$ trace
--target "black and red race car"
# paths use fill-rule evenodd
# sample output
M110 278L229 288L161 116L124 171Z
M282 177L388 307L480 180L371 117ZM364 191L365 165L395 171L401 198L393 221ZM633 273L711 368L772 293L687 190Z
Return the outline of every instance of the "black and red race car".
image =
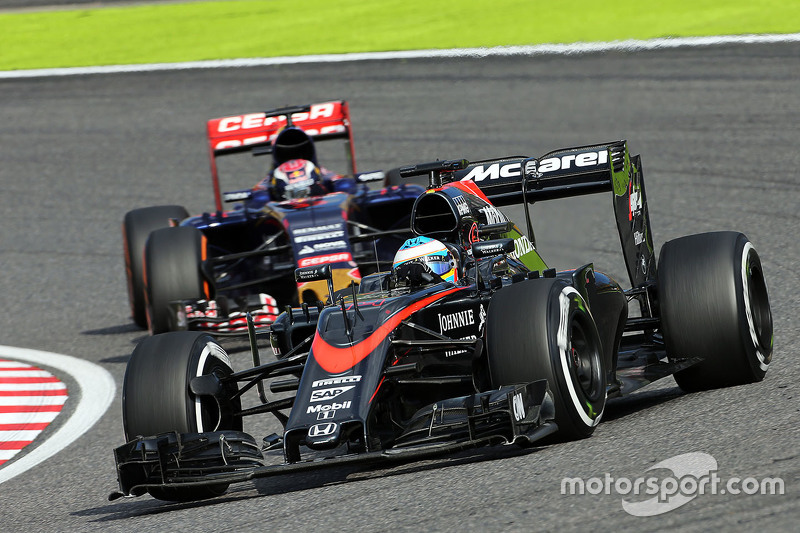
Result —
M410 235L409 222L411 207L423 188L417 185L389 186L374 190L368 184L385 180L383 171L357 173L350 116L346 101L333 101L208 120L207 128L215 210L191 217L181 205L162 205L135 209L124 215L123 236L129 301L133 320L153 333L184 329L207 330L217 334L246 332L245 312L253 315L257 327L269 326L284 306L325 299L325 282L294 283L294 270L299 267L331 264L335 288L342 288L368 274L389 266L397 247ZM270 155L273 169L254 187L222 193L217 158L232 154ZM317 156L317 144L332 140L343 140L349 169L340 175L325 169ZM223 210L223 202L235 202L234 208Z
M608 398L627 395L652 381L671 375L687 391L755 382L764 378L772 357L772 320L766 284L759 257L750 241L740 232L720 232L686 236L665 243L656 259L651 233L640 156L630 157L625 141L555 151L539 158L504 158L470 164L460 159L402 167L402 176L429 175L429 189L414 202L410 225L420 240L435 239L453 252L458 275L450 282L413 260L363 278L360 285L334 292L329 265L297 269L297 281L323 281L329 285L328 303L296 307L282 314L271 327L271 343L277 359L262 364L251 320L250 335L254 367L235 372L225 351L210 335L199 332L174 332L147 338L134 351L124 377L123 408L126 443L115 450L119 489L110 498L148 493L162 500L190 500L218 495L234 482L345 463L409 460L480 445L536 443L547 437L570 439L589 437L601 421ZM547 268L536 249L528 216L527 236L496 207L531 202L600 192L611 193L623 254L632 286L625 288L589 263L561 273ZM273 413L284 429L259 442L242 430L245 416ZM258 390L256 406L242 407L242 397L249 390Z

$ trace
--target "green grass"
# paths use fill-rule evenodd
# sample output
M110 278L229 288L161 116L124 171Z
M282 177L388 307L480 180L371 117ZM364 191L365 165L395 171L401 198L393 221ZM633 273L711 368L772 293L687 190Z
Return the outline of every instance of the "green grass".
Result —
M0 14L0 70L201 60L353 52L615 40L619 39L754 33L792 33L800 31L800 0L674 0L665 2L576 0L433 0L242 0L234 1L119 7L65 11Z

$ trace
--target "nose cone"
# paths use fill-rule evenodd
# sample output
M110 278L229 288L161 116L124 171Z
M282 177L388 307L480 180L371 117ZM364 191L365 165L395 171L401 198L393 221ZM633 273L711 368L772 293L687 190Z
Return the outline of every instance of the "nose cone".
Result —
M309 427L305 441L306 445L310 448L316 450L322 450L334 448L338 445L340 439L341 431L340 425L335 422L319 423Z

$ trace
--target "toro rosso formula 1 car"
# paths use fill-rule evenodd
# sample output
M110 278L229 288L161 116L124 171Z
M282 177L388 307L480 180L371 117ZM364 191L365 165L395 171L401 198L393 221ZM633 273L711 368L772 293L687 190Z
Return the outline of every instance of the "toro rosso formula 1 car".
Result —
M128 442L115 450L119 489L110 498L148 493L162 500L193 500L221 494L232 483L289 472L350 463L408 460L481 445L534 443L544 438L576 439L591 436L603 416L607 399L625 395L669 374L687 391L755 382L764 378L772 356L772 319L765 280L758 254L744 234L726 231L682 237L665 243L656 259L650 228L641 160L630 156L625 141L556 151L539 158L509 158L473 163L456 159L401 168L401 176L429 175L429 189L414 202L410 225L417 236L400 247L391 270L363 277L361 285L334 291L331 265L304 267L295 271L297 282L320 281L329 285L328 305L304 305L283 312L271 327L271 343L277 359L262 364L251 319L249 328L254 367L235 372L224 349L207 333L186 331L148 337L135 348L125 373L123 395L124 432ZM526 235L496 207L529 203L590 193L610 193L631 285L627 290L589 263L561 273L548 268L536 249L528 217ZM284 429L258 442L242 429L245 416L273 413ZM252 406L241 406L244 392L261 399Z
M398 246L410 235L409 217L414 200L424 189L416 185L369 190L367 183L384 180L384 172L356 173L348 106L344 100L209 120L207 127L216 211L190 217L182 206L166 205L142 208L127 212L122 225L129 299L133 321L154 333L182 329L209 330L219 334L246 330L245 313L250 311L258 328L271 324L283 306L325 300L326 282L294 282L295 268L331 264L334 287L340 289L368 274L388 267ZM221 193L217 157L237 153L272 156L272 169L264 180L251 189ZM350 166L348 176L336 175L319 166L314 142L343 139ZM223 202L238 202L233 210L223 211Z

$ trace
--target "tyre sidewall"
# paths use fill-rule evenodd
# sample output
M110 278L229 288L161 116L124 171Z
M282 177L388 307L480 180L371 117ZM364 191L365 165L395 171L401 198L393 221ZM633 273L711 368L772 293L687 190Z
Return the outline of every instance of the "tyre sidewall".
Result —
M684 390L693 391L749 383L763 379L771 359L772 347L772 323L767 292L758 255L745 235L734 232L716 232L683 237L664 244L660 253L658 270L659 302L662 323L661 328L669 357L673 362L692 357L702 358L701 362L675 374L675 379ZM755 326L754 317L756 313L766 313L766 326L760 337L768 336L769 340L760 341ZM751 297L759 292L764 300L759 303ZM751 269L756 275L751 278Z
M197 376L208 374L215 370L226 374L233 373L229 357L210 335L198 332L173 332L146 338L134 350L124 376L122 397L124 434L128 442L138 436L148 437L171 431L182 433L196 433L218 429L200 415L210 410L199 407L200 401L189 389L191 379ZM241 429L241 421L239 421L221 429Z
M546 379L554 400L556 420L561 436L568 438L584 438L592 433L602 417L606 398L606 373L604 367L600 338L588 307L576 289L561 279L541 279L526 281L501 290L492 298L487 319L487 344L490 378L493 387ZM579 321L589 344L594 346L595 375L596 381L592 396L588 398L569 369L574 368L569 358L571 323Z
M769 307L766 286L763 280L763 272L759 256L750 242L742 235L739 244L742 249L740 255L741 269L738 281L741 286L737 296L737 304L740 309L744 309L744 313L740 313L740 329L742 336L742 345L746 347L746 358L755 382L763 379L771 362L773 342L772 321L770 315L768 330L761 333L757 332L754 314L759 312L758 305L754 305L753 297L762 289L767 299L767 307ZM758 280L749 275L749 271L756 271L762 279ZM763 283L762 287L757 289L756 285ZM761 337L768 336L769 340Z
M568 417L571 423L572 431L579 436L589 436L600 421L604 412L606 400L606 373L602 363L603 358L599 334L585 301L574 287L564 284L560 286L556 285L551 293L550 320L548 347L551 358L550 364L554 377L554 387L558 386L561 405L556 404L556 413L560 410L566 415L559 420L564 426L564 418ZM593 378L595 383L592 394L587 394L581 387L575 375L569 370L573 366L570 360L570 323L578 320L584 332L594 342L597 365Z

